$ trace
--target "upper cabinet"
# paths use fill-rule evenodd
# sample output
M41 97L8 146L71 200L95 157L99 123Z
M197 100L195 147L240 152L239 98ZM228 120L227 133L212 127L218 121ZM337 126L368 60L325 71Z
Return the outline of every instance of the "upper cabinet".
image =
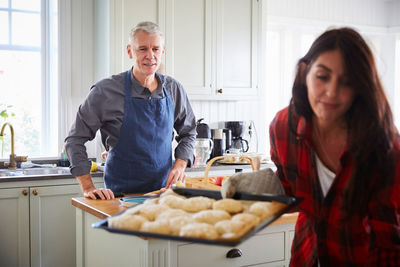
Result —
M126 45L128 41L128 34L131 27L144 20L149 20L157 22L165 34L166 50L164 58L164 72L180 81L186 89L190 99L203 100L239 100L255 98L258 96L260 49L261 37L260 30L261 8L258 0L135 0L107 1L110 19L109 34L110 74L126 70L133 64L126 55Z

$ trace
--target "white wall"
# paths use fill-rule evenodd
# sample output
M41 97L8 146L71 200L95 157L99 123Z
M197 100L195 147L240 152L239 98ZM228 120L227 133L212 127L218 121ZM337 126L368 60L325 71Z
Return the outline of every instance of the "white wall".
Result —
M264 12L267 20L267 29L273 29L280 33L280 38L290 37L296 39L303 33L317 36L329 27L334 26L347 26L355 28L360 31L363 36L367 38L375 54L378 69L395 117L399 110L396 104L400 103L399 99L400 95L395 86L395 50L396 40L400 35L400 30L398 26L400 22L400 0L353 0L349 1L343 0L298 0L294 1L286 0L267 0ZM266 80L266 103L271 103L276 110L284 107L290 96L296 59L304 55L298 52L302 49L298 38L299 47L286 48L284 43L281 47L281 60L285 63L281 68L282 81L275 83L276 86L269 86L271 81ZM271 118L272 111L267 112L267 118ZM277 99L270 99L271 95Z
M381 69L386 68L383 74L384 84L394 89L394 75L393 70L394 62L385 61L388 58L393 57L389 49L400 24L400 1L370 0L286 0L260 0L263 4L263 19L271 24L271 19L277 22L283 22L287 24L307 24L311 22L314 26L323 27L330 25L347 25L361 27L366 31L379 37L392 30L393 34L382 38L381 48L383 52L380 64ZM94 68L95 64L101 64L101 58L94 58L94 49L108 51L107 45L115 45L116 41L111 40L112 44L101 44L102 36L94 36L95 26L102 23L101 17L95 14L101 14L102 10L96 5L103 0L65 0L71 3L71 27L70 31L71 39L64 38L71 41L71 51L67 52L65 63L70 59L70 79L67 72L63 84L64 88L62 93L63 97L61 103L65 112L61 120L66 122L60 138L64 138L75 117L78 106L85 98L91 85L105 73L113 70L101 70ZM210 123L212 127L217 127L220 122L227 120L251 120L255 121L258 135L259 151L269 153L269 143L267 133L268 126L270 121L265 119L265 111L267 103L278 101L278 99L269 99L269 102L263 97L255 101L191 101L195 114L199 118L204 117L206 123ZM262 86L262 95L280 97L283 88L276 89L275 94L271 94ZM99 155L99 149L93 144L88 146L89 157ZM395 95L393 89L387 91L389 96ZM269 26L265 23L261 26L265 29Z

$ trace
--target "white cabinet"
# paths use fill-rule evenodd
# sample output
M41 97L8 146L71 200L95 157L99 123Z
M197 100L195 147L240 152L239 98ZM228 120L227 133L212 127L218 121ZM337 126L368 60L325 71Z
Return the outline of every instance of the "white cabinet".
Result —
M9 189L0 189L0 249L0 266L30 266L30 255L29 232L29 188L13 188Z
M166 7L166 73L174 77L184 85L191 99L208 99L212 100L225 99L242 99L248 97L256 97L258 93L258 50L260 37L259 26L260 3L256 0L167 0Z
M43 181L16 182L0 183L0 266L75 266L76 262L76 227L75 210L71 203L71 198L82 196L80 187L74 178L68 179L58 179ZM102 178L93 178L96 185L101 183Z
M273 232L256 235L243 243L235 247L214 246L194 244L183 244L177 246L178 258L177 266L189 266L193 267L214 266L224 267L252 265L286 260L285 259L285 231ZM240 251L242 255L232 258L228 258L227 256L229 252Z
M74 266L76 261L75 250L76 241L75 234L75 211L71 203L71 198L82 196L81 190L79 185L64 185L62 186L53 186L30 188L30 225L31 247L31 266Z
M128 266L157 267L180 266L184 267L207 266L227 266L231 267L248 266L288 266L290 259L290 253L289 232L294 230L294 224L289 224L273 225L266 228L247 240L237 246L233 247L200 244L154 239L145 240L135 236L122 234L112 233L102 229L94 229L91 224L98 222L100 219L91 214L84 211L76 207L77 217L77 262L76 266L82 267L89 266ZM231 258L226 257L228 252L239 248L243 254L239 257Z
M165 73L175 78L182 83L191 99L204 100L232 100L255 99L258 95L259 72L261 39L261 1L257 0L123 0L119 1L99 1L96 10L96 32L98 39L110 40L108 45L99 46L96 50L97 66L105 65L110 66L108 75L124 71L130 68L132 64L126 53L126 46L128 42L128 35L131 28L141 21L148 20L158 23L165 34L166 49L164 60L164 67ZM104 17L108 18L109 24L104 23ZM109 60L103 55L109 55Z

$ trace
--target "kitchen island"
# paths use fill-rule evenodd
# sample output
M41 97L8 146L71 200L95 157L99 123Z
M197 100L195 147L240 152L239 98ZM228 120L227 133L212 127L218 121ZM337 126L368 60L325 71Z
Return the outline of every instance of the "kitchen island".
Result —
M109 200L93 200L80 197L72 199L72 205L76 206L77 252L77 266L144 266L159 267L188 266L192 267L199 266L245 266L249 265L266 266L288 266L290 257L290 248L294 233L294 224L297 218L297 213L288 214L284 215L272 224L236 247L231 247L208 245L157 239L150 239L146 240L136 236L112 233L105 230L92 228L92 224L127 209L119 203L119 199ZM233 258L227 258L227 252L240 250L243 255Z

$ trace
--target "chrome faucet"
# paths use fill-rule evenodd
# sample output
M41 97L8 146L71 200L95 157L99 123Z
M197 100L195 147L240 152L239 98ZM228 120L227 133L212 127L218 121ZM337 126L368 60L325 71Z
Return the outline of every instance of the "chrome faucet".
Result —
M9 162L5 162L3 166L7 167L12 170L15 170L17 166L17 162L26 162L28 156L16 156L14 152L14 130L11 124L7 122L5 123L4 123L1 129L0 136L3 136L4 134L5 127L8 125L10 129L11 135L11 152Z

